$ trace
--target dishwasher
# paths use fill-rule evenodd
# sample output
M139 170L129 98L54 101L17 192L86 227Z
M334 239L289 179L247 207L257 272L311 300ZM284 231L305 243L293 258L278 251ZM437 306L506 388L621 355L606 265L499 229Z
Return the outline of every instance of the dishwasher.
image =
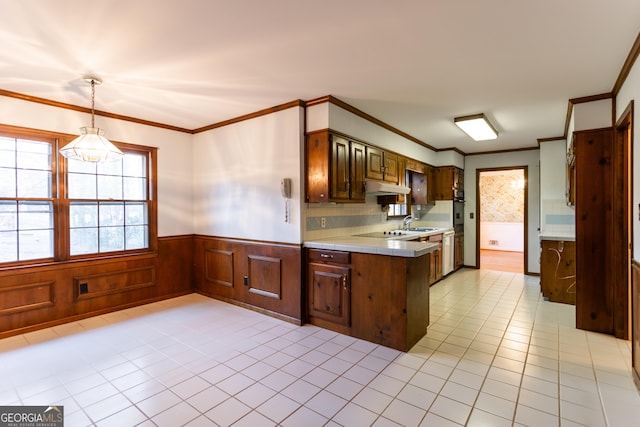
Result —
M443 233L443 249L442 264L443 262L442 270L443 276L445 276L453 271L454 267L454 236L455 232L453 230Z

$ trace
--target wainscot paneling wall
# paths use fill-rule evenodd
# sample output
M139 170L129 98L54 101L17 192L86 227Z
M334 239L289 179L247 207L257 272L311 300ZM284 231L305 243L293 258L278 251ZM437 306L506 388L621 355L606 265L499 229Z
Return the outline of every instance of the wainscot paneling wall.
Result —
M199 293L277 317L298 324L302 324L301 249L301 245L248 241L202 236L195 236L194 243L195 288Z
M6 269L0 272L0 338L109 312L193 292L192 262L193 258L193 235L159 238L157 253L125 257L117 257L92 261L76 261L47 265Z

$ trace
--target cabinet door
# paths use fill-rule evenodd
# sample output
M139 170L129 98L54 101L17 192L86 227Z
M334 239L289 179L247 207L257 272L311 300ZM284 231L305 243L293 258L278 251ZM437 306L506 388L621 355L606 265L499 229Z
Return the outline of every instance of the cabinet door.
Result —
M398 171L398 184L402 186L406 186L411 184L407 180L406 163L406 159L402 157L399 157L398 166L399 170ZM396 204L405 204L406 199L404 194L397 194L396 197Z
M421 173L414 172L410 172L411 182L410 181L411 193L411 201L413 205L427 205L427 180L425 175Z
M366 149L366 178L369 179L379 180L383 180L384 176L384 162L383 151L375 147L367 146Z
M364 201L366 196L365 189L365 168L366 160L365 145L350 141L350 151L351 155L350 162L351 167L350 170L350 200Z
M322 132L315 132L307 136L306 157L306 180L307 189L306 193L308 202L328 202L330 197L330 153L331 149L329 140L330 138L328 132L324 131Z
M454 269L458 269L464 265L464 234L456 234L454 240Z
M350 326L350 268L326 264L313 263L309 263L309 315L346 326Z
M384 180L395 184L399 184L399 175L400 171L399 160L399 156L396 154L385 152L383 156L384 166L384 170L383 178Z
M437 188L435 195L435 200L453 200L453 167L440 167L436 169L437 180L436 178Z
M431 205L435 204L435 192L437 187L436 178L436 168L426 165L424 170L427 182L426 183L426 204Z
M343 138L333 135L331 137L332 141L331 160L331 200L349 200L349 187L350 181L349 164L349 141Z

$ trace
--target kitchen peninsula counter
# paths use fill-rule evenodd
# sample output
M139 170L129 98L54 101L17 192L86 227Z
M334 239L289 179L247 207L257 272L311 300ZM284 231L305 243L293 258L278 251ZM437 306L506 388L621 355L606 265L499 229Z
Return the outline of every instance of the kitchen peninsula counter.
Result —
M307 258L307 298L309 323L402 351L408 351L426 334L429 321L429 254L438 248L438 242L425 242L373 237L344 236L304 242Z

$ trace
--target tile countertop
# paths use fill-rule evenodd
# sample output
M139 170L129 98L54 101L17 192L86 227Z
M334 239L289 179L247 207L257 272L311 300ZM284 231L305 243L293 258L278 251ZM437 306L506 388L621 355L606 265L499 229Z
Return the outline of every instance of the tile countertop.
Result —
M564 241L575 241L575 234L571 234L566 232L542 231L544 232L539 233L539 240Z
M437 249L439 245L437 242L425 242L409 241L405 239L440 234L450 230L445 228L426 232L413 232L409 235L390 239L370 237L354 236L343 236L304 242L303 246L307 248L345 251L381 255L386 255L404 257L419 257Z

